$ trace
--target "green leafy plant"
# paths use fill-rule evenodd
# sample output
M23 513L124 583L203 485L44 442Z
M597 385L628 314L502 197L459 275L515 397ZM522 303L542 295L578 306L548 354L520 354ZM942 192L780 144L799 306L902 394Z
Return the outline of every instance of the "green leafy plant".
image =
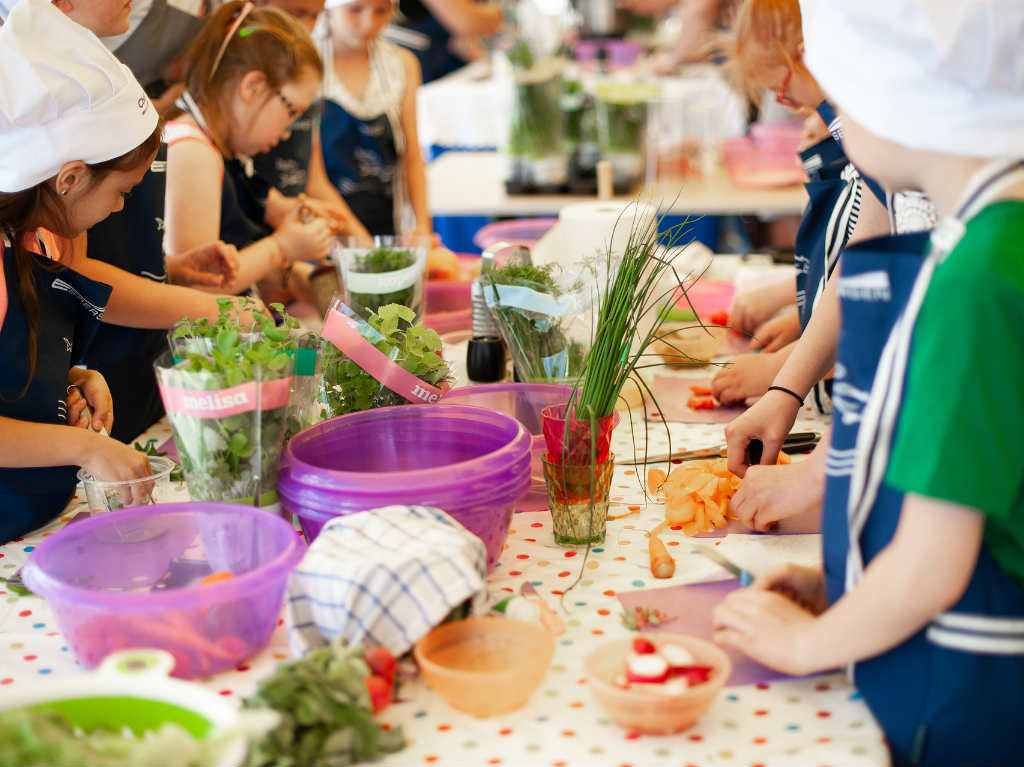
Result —
M359 329L362 336L377 349L414 376L433 386L441 386L450 376L450 370L440 354L441 342L436 331L411 324L415 319L415 313L407 307L395 303L380 308L378 312L371 312ZM348 413L374 408L408 404L408 400L384 386L329 342L324 342L320 358L320 373L316 394L322 418L329 418Z
M416 252L412 249L385 247L379 247L363 252L351 252L349 258L348 271L358 273L381 274L400 270L415 265L417 258ZM399 304L415 311L414 317L419 314L421 299L418 283L402 289L384 293L357 293L350 290L347 292L348 304L363 318L389 304Z
M371 673L361 650L337 642L310 652L298 661L278 666L270 677L261 682L256 693L244 702L245 708L269 708L280 713L281 723L254 745L248 763L260 767L290 767L294 765L346 765L361 761L376 760L385 754L401 750L406 743L400 728L382 729L372 717L373 708L366 682Z
M168 457L167 452L157 450L156 445L157 439L151 438L144 445L139 442L133 444L134 448L148 456L159 457ZM184 475L181 466L176 464L174 469L169 476L169 482L176 483L184 482Z
M505 266L488 270L484 276L492 291L489 300L503 338L524 380L530 382L564 381L575 379L582 371L587 348L580 340L571 338L566 330L573 316L557 316L504 301L499 298L497 288L502 285L524 288L554 299L561 299L569 292L583 290L580 281L565 290L555 281L553 264L538 267L530 264L511 263Z
M170 335L174 357L170 364L156 364L161 387L173 387L193 392L193 399L204 400L202 392L215 392L204 399L216 399L218 391L249 383L262 384L272 380L291 379L294 345L291 331L298 327L297 320L287 315L280 303L271 306L284 317L284 327L275 327L272 319L254 309L255 303L244 299L238 306L231 299L221 299L218 319L214 322L185 319L176 324ZM247 502L265 505L276 502L276 480L279 457L287 423L287 403L275 408L260 409L257 402L247 402L251 407L230 416L203 418L183 413L169 413L182 466L188 481L190 497L194 500ZM247 327L239 328L239 312L246 312L253 318Z

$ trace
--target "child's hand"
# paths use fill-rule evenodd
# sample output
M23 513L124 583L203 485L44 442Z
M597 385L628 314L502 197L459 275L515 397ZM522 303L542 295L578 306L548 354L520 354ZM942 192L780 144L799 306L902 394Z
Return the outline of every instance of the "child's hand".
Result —
M764 465L775 465L782 443L796 419L800 406L796 399L787 394L773 390L768 392L746 411L727 425L725 431L727 442L727 458L729 470L742 478L747 472L747 447L753 439L761 440L763 448L760 463Z
M167 269L172 282L188 285L202 285L219 287L230 284L236 277L239 265L236 246L217 241L190 250L178 256L167 256Z
M300 195L301 204L306 205L311 212L325 220L335 235L369 238L369 234L356 217L349 215L337 206L325 201Z
M781 594L815 615L821 614L827 607L827 597L822 569L786 563L758 576L752 584L752 588L775 592Z
M110 437L99 435L88 435L94 437L84 455L81 467L98 480L112 482L129 480L150 476L151 472L148 458L145 454ZM126 506L138 505L151 502L152 482L136 483L132 488L122 490L119 500Z
M771 529L779 520L820 510L824 492L824 467L817 461L806 460L801 462L780 466L753 466L748 469L739 488L729 503L729 512L744 524L754 530L763 532Z
M801 333L801 327L798 312L795 308L769 320L757 328L749 346L750 350L763 349L769 352L777 351L800 337Z
M780 593L757 588L747 588L730 593L713 611L714 642L742 651L757 662L791 675L802 675L815 671L811 648L805 648L807 636L815 620L814 615Z
M66 423L71 426L78 426L100 432L105 429L108 434L113 425L113 404L109 389L105 380L99 372L75 367L70 369L68 374L67 409ZM92 410L92 418L91 423L83 418L87 404Z
M723 405L742 405L748 397L759 397L766 392L781 368L784 361L773 353L743 354L722 368L713 378L711 384L711 394Z
M737 331L751 333L770 319L783 307L796 301L795 290L792 284L780 281L741 293L735 297L729 313L731 326Z
M328 256L331 236L331 228L323 218L315 215L310 216L309 207L301 205L293 209L275 231L275 235L282 248L286 261L322 261Z

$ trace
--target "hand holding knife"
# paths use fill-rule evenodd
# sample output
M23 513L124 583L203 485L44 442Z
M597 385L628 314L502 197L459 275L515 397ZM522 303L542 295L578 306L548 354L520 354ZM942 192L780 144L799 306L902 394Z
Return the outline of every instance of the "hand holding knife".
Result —
M685 461L720 458L727 456L727 446L723 444L716 447L695 450L675 451L670 454L663 454L651 457L637 456L627 457L620 461L617 457L616 462L626 465L651 464L673 461ZM820 434L816 432L796 432L788 435L781 446L781 450L788 453L804 451L814 447L820 439ZM759 462L763 448L759 440L752 440L747 450L752 465Z

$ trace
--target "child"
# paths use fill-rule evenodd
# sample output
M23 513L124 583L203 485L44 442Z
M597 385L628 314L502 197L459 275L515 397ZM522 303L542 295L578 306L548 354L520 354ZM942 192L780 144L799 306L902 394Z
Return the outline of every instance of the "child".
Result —
M1024 706L1024 456L1018 442L1024 420L1024 183L1024 70L1017 59L1024 9L1016 0L930 4L903 0L836 2L804 2L808 63L841 109L849 157L890 189L919 188L934 201L942 217L928 243L915 235L866 242L846 250L838 286L843 313L836 381L837 396L825 504L824 573L790 567L763 576L749 589L733 594L715 612L716 638L775 668L802 675L854 662L854 680L885 731L895 764L1016 764L1024 753L1024 731L1013 714ZM876 71L899 72L883 90L873 78Z
M392 0L328 0L327 7L331 51L324 86L325 99L321 130L323 158L328 176L364 227L373 235L431 234L432 226L427 207L425 166L419 147L416 129L416 92L421 80L418 62L410 52L378 37L393 15Z
M328 221L336 232L365 237L367 232L352 213L336 189L327 178L319 142L320 102L315 103L288 128L287 137L270 150L252 157L251 165L235 160L226 164L239 189L241 203L248 216L256 221L279 222L304 194L304 203ZM323 0L261 0L256 4L262 8L275 8L289 14L311 34L324 5ZM265 222L265 233L269 234L273 227Z
M713 378L712 394L725 404L742 404L745 399L763 395L792 351L791 344L801 335L843 248L855 232L862 205L874 207L857 233L860 238L879 235L888 230L878 200L862 200L862 182L835 138L829 135L802 149L800 156L809 180L805 185L809 198L796 239L797 284L780 283L738 296L731 312L731 324L739 330L753 334L751 349L761 353L742 355ZM738 9L729 44L730 66L753 99L766 90L774 91L777 103L805 114L828 107L823 92L803 61L803 38L798 0L745 0ZM827 412L827 394L816 391L818 403ZM874 229L868 225L872 211L878 224Z
M98 432L112 426L112 405L103 376L77 367L111 295L111 286L89 279L66 265L76 263L67 242L116 209L147 169L159 141L157 113L139 85L91 33L69 19L46 0L21 0L0 30L0 68L8 85L0 95L0 226L4 261L0 273L0 345L4 358L0 378L0 540L7 541L41 525L60 513L73 493L79 465L103 480L124 480L147 475L149 463L142 454ZM80 417L85 402L94 410L91 422Z
M323 219L306 215L303 205L295 203L269 236L264 236L263 223L249 218L239 204L239 192L230 174L224 172L225 159L248 158L271 149L286 135L288 126L308 109L319 89L323 64L305 30L293 19L274 9L256 9L251 3L228 2L209 18L186 56L186 91L182 98L185 113L165 126L167 153L164 219L166 249L170 257L217 238L239 247L239 273L227 290L238 293L261 279L277 285L286 284L295 261L321 261L328 253L330 229Z

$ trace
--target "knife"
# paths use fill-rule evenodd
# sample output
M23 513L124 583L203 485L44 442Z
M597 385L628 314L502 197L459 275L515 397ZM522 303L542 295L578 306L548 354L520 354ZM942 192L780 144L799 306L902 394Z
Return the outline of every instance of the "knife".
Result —
M621 460L616 457L616 464L628 465L660 463L670 461L687 461L725 457L727 453L727 445L723 444L715 447L695 450L681 451L651 457L635 456ZM820 439L820 434L815 432L790 433L784 441L781 449L785 452L799 452L815 446Z
M723 555L714 548L691 540L692 550L705 556L713 561L725 569L736 577L740 579L741 586L747 586L753 581L753 576L750 572L743 569Z

